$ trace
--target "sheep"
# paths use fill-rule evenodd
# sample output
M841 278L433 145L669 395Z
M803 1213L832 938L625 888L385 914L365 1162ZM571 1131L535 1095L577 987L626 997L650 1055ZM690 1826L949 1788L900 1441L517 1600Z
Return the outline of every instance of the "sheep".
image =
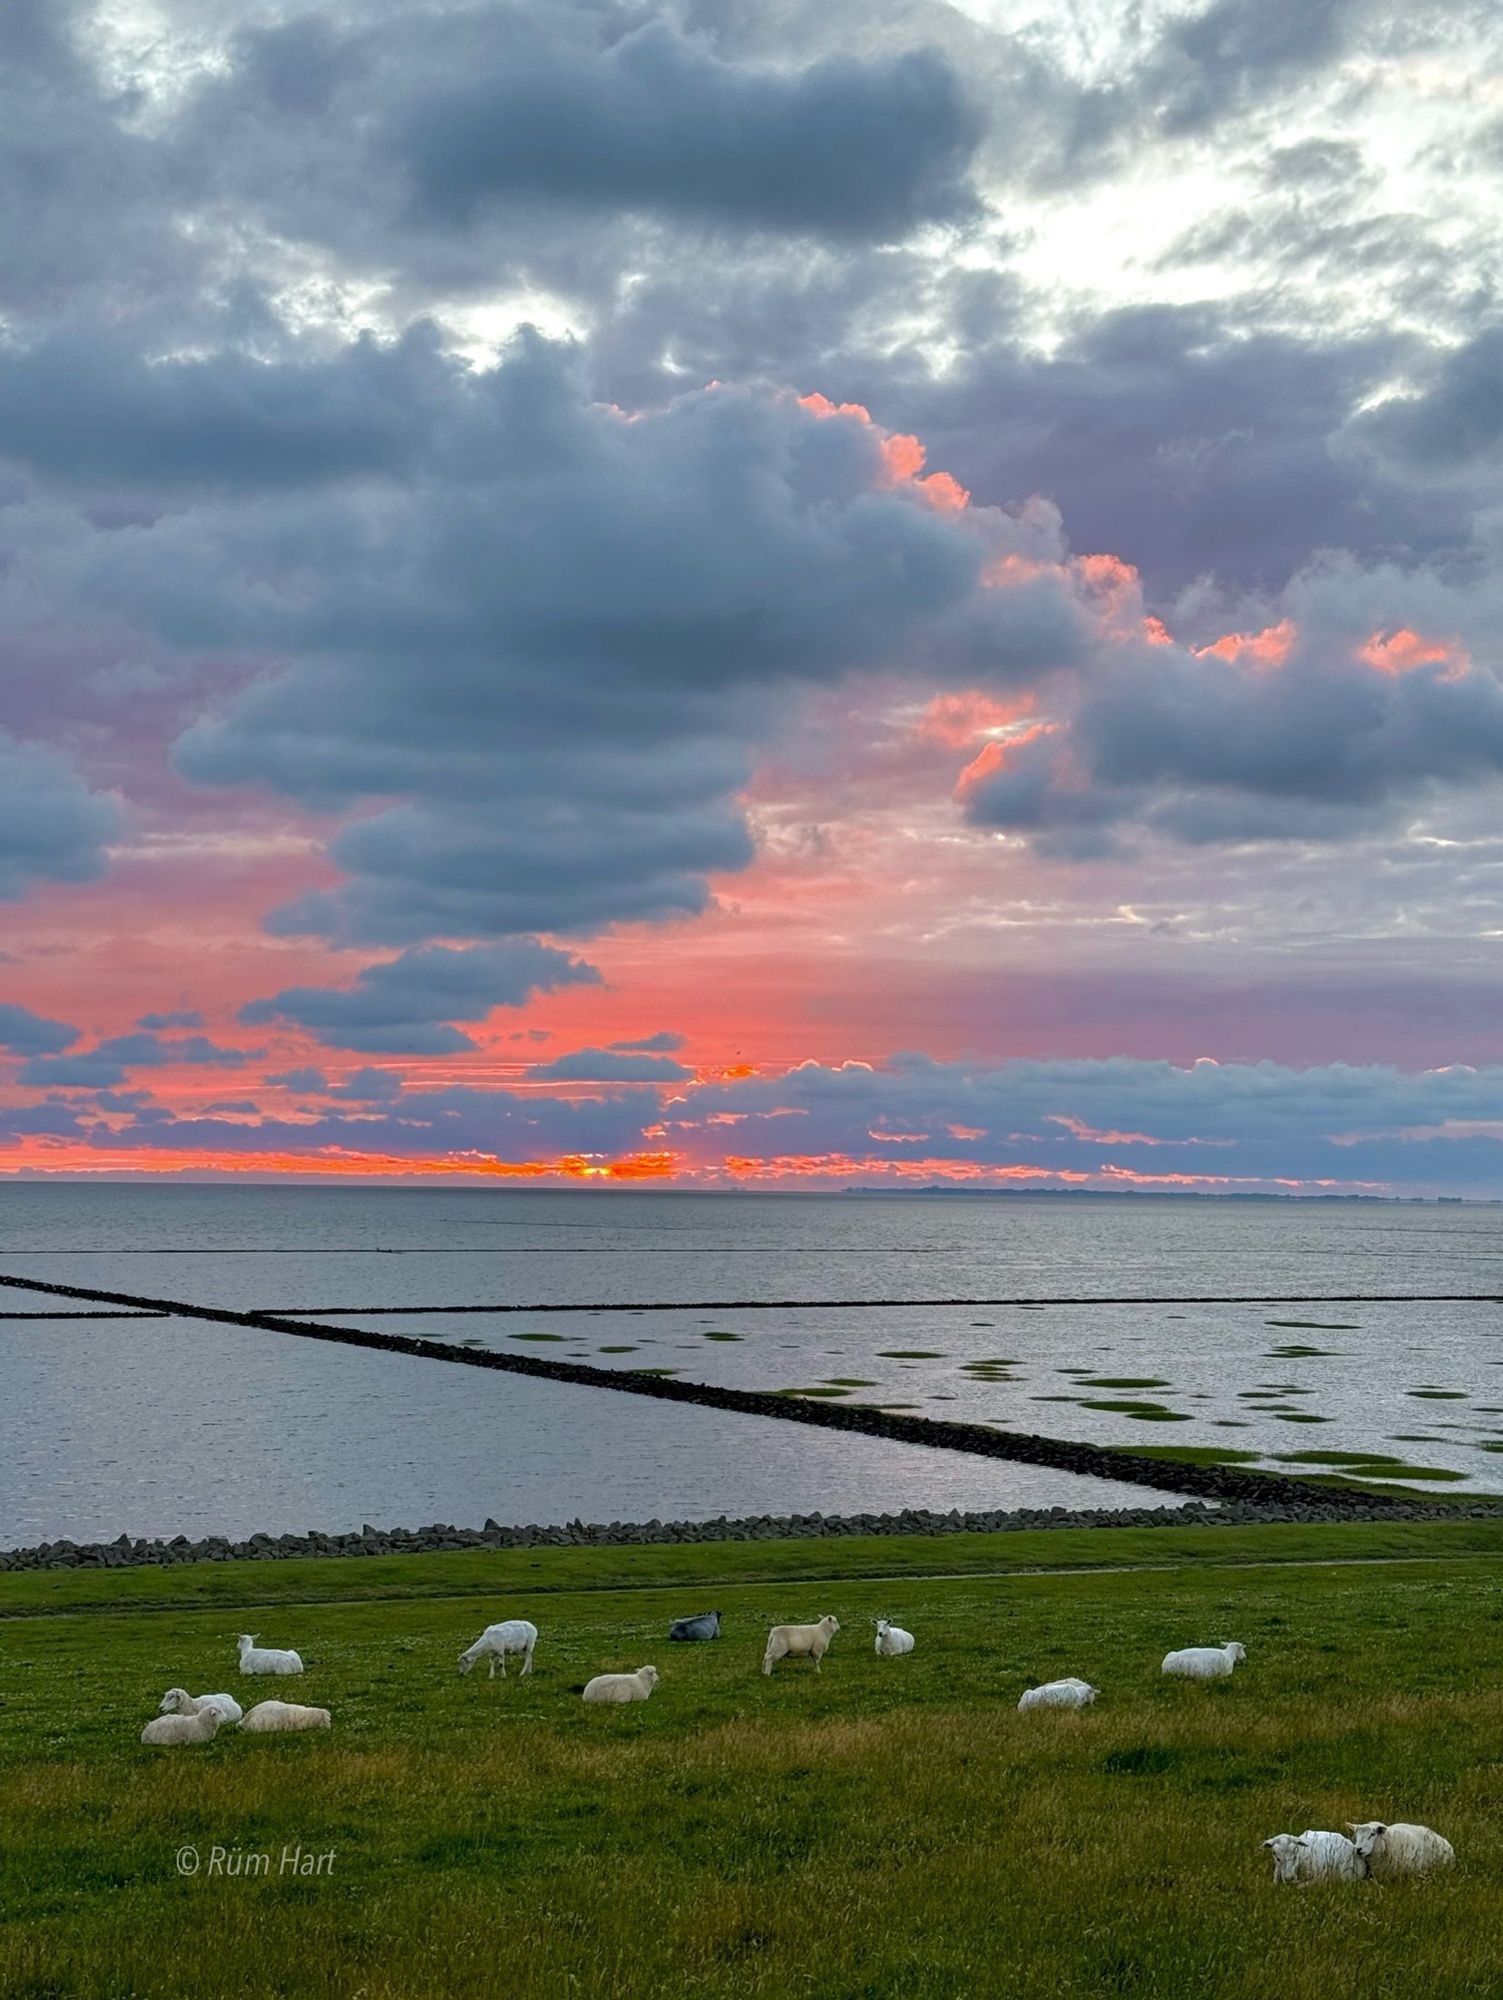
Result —
M1236 1663L1246 1659L1245 1647L1234 1641L1219 1647L1194 1647L1171 1652L1163 1658L1161 1673L1199 1680L1207 1680L1230 1677Z
M716 1640L721 1636L720 1623L722 1615L718 1610L675 1619L671 1622L669 1636L670 1641L690 1642Z
M1079 1709L1093 1702L1101 1690L1078 1678L1068 1677L1056 1681L1027 1688L1017 1704L1019 1714L1037 1708Z
M143 1744L164 1745L207 1742L213 1740L223 1719L217 1709L207 1708L193 1715L174 1714L157 1716L145 1725L140 1739Z
M241 1733L277 1733L331 1728L331 1712L325 1708L305 1706L268 1699L256 1705L244 1716Z
M512 1619L489 1625L478 1639L459 1656L459 1672L466 1675L481 1658L489 1658L489 1677L494 1678L499 1663L502 1678L506 1678L505 1659L508 1653L520 1653L522 1657L521 1676L525 1677L532 1672L533 1651L538 1639L538 1630L531 1622L519 1619Z
M240 1661L239 1670L242 1675L300 1675L304 1670L300 1656L295 1651L257 1648L256 1635L240 1634L237 1640Z
M827 1614L816 1623L807 1625L781 1625L773 1627L769 1633L762 1663L762 1673L770 1676L774 1663L786 1657L812 1657L817 1671L821 1669L822 1659L834 1636L840 1629L839 1621L832 1615Z
M1308 1830L1298 1836L1284 1832L1265 1840L1262 1845L1273 1854L1275 1883L1362 1879L1367 1871L1354 1843L1345 1836L1331 1831Z
M1456 1859L1450 1843L1428 1827L1407 1823L1349 1823L1356 1851L1365 1873L1378 1880L1425 1873L1433 1869L1450 1867Z
M623 1704L648 1700L658 1681L658 1671L653 1665L646 1665L631 1673L608 1673L595 1676L580 1690L584 1702L596 1704Z
M224 1723L235 1724L241 1721L243 1712L240 1704L226 1693L194 1696L181 1688L172 1688L165 1693L159 1705L159 1714L195 1715L207 1708L215 1708Z
M875 1650L878 1657L895 1657L912 1653L914 1646L914 1635L884 1619L876 1619Z

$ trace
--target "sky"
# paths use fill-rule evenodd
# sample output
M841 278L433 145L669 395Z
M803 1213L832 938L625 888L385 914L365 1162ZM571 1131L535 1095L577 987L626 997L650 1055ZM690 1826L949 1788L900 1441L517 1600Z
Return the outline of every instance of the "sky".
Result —
M1503 16L1482 0L327 0L9 0L0 13L0 1175L309 1177L707 1188L918 1187L1503 1196L1503 200Z

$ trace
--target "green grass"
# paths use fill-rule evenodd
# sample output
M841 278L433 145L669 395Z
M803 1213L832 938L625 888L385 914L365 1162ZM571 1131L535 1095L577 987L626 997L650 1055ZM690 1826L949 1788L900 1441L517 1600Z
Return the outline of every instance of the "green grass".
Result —
M736 1996L1173 1996L1173 2000L1496 1995L1503 1956L1503 1594L1503 1520L1302 1528L1133 1530L505 1552L0 1577L0 1994L16 1996L423 1996ZM1453 1880L1276 1892L1258 1842L1272 1832L1375 1815L1424 1819L1449 1835L1462 1860ZM135 1739L164 1687L173 1682L313 1700L334 1710L331 1735L148 1752ZM531 1615L543 1631L532 1679L458 1678L454 1656L491 1616ZM803 1666L756 1672L765 1624L829 1609L845 1624L819 1676ZM593 1671L652 1660L664 1677L652 1703L614 1713L586 1711L569 1689ZM1197 1689L1158 1676L1165 1649L1241 1637L1250 1659L1229 1684ZM243 1628L303 1650L310 1671L292 1686L234 1678L231 1634ZM1015 1714L1024 1680L1080 1672L1104 1688L1097 1707L1078 1716ZM181 1845L272 1855L268 1879L180 1878L173 1857ZM713 1605L726 1615L719 1645L671 1648L662 1636L671 1615ZM918 1635L911 1659L876 1661L869 1619L893 1615ZM278 1874L283 1848L334 1854L332 1876Z

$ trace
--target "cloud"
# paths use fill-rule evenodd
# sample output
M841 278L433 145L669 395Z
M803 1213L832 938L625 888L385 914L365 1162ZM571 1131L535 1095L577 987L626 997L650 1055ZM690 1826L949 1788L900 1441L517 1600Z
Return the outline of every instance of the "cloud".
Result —
M613 1042L607 1046L611 1052L675 1053L684 1047L686 1038L682 1035L671 1031L662 1031L639 1039Z
M258 1059L260 1053L218 1045L202 1035L189 1035L167 1040L149 1031L104 1038L93 1048L69 1055L36 1055L19 1071L18 1082L31 1087L60 1087L108 1090L119 1084L131 1070L179 1065L238 1069Z
M26 1056L49 1054L65 1049L80 1038L80 1030L65 1023L47 1018L19 1005L0 1001L0 1047L11 1053Z
M834 58L795 71L725 62L659 19L602 48L546 50L415 96L396 112L396 143L426 212L446 221L465 221L488 200L537 201L664 213L747 228L890 240L926 222L955 220L976 212L965 174L981 130L955 75L939 55L922 49L874 59Z
M0 729L0 901L18 900L42 882L88 882L106 872L106 845L121 835L125 816L114 799L88 790L68 760L55 750L34 742L19 742Z
M201 1029L204 1023L202 1014L194 1009L181 1011L150 1013L140 1016L137 1024L140 1028L148 1030L179 1029Z
M577 984L599 984L599 973L588 963L532 939L522 938L495 945L460 950L441 946L407 951L396 959L366 967L349 990L313 987L292 988L241 1007L239 1019L253 1026L281 1021L306 1030L322 1046L359 1051L441 1055L475 1048L474 1040L453 1025L454 1021L481 1022L498 1006L520 1006L536 993Z
M696 1072L664 1055L622 1052L612 1048L581 1048L534 1067L533 1075L542 1080L635 1084L665 1083L691 1079Z
M497 369L455 387L474 419L435 460L432 479L391 491L378 506L330 501L319 533L319 592L304 591L304 544L269 550L255 596L266 641L291 662L182 736L174 760L196 784L264 783L320 808L379 803L331 843L346 883L299 899L272 918L277 930L380 945L549 931L588 937L613 923L698 915L708 905L707 875L743 869L754 851L740 801L758 746L802 690L876 668L1012 682L1081 657L1089 624L1057 571L1024 572L1006 590L983 587L988 567L1058 550L1058 521L1051 509L964 510L947 482L926 476L916 441L891 438L864 413L765 389L700 391L630 418L588 397L569 348L524 338ZM225 614L236 617L243 600L226 582ZM211 585L200 590L199 621L215 609Z

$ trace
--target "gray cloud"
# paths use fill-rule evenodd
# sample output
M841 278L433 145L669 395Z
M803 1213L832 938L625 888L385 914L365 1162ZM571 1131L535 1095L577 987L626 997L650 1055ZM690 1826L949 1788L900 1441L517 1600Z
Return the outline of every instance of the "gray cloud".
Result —
M17 1004L0 1002L0 1047L11 1053L26 1056L49 1054L65 1049L80 1038L80 1029L43 1016Z
M393 960L367 967L349 990L312 987L292 988L241 1007L240 1019L250 1025L283 1021L304 1029L324 1046L359 1051L437 1055L475 1048L475 1042L452 1023L483 1021L495 1007L521 1005L534 994L573 984L599 984L599 973L583 961L531 939L519 938L501 944L462 950L440 946L408 951Z
M195 1010L174 1011L150 1013L140 1016L137 1025L146 1030L194 1029L202 1028L204 1023L202 1014Z
M464 221L489 199L536 200L663 212L746 227L885 240L905 235L920 223L964 217L977 207L964 177L981 128L946 62L923 49L884 59L828 59L801 71L750 68L721 60L659 19L598 50L539 51L530 65L509 64L417 97L398 110L398 143L425 210L443 219Z
M41 744L17 741L0 728L0 901L17 900L42 881L77 882L95 880L106 871L105 845L123 832L124 816L113 798L89 792L65 756Z
M631 1053L636 1052L674 1054L685 1046L685 1036L672 1031L660 1031L655 1034L637 1039L618 1041L607 1045L611 1052Z
M258 1059L261 1051L247 1051L218 1045L202 1035L182 1036L169 1040L149 1031L109 1037L90 1049L67 1055L37 1055L24 1065L17 1080L30 1087L59 1087L109 1090L123 1081L130 1070L178 1065L238 1068Z
M543 1080L635 1084L667 1083L692 1079L696 1072L666 1055L618 1051L613 1049L585 1047L536 1066L532 1074Z

